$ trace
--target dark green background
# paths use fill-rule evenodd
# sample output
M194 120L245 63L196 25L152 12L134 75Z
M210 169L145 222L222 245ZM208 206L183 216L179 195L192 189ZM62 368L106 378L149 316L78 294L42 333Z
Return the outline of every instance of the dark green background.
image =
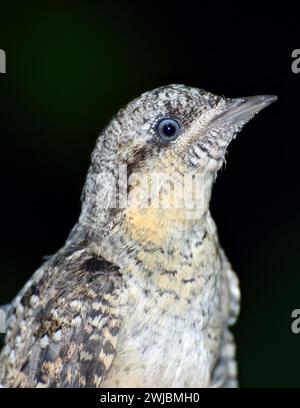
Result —
M257 386L262 387L299 386L300 337L291 333L291 311L300 307L299 240L299 104L300 76L291 72L291 51L300 47L300 39L296 11L288 4L284 10L273 4L271 9L256 8L253 3L240 8L228 1L222 8L216 4L210 9L202 3L158 3L53 1L49 2L19 1L9 5L1 1L0 24L0 47L7 53L7 73L0 76L1 194L1 214L0 303L9 302L42 261L44 255L52 254L60 247L79 214L81 190L89 162L89 157L99 132L117 110L134 97L147 90L161 85L176 82L203 88L215 93L233 97L257 94L277 94L280 100L263 112L248 125L230 148L226 169L219 176L213 195L212 210L218 225L223 245L241 280L242 294L242 310L239 321L234 330L237 339L240 382L243 387Z

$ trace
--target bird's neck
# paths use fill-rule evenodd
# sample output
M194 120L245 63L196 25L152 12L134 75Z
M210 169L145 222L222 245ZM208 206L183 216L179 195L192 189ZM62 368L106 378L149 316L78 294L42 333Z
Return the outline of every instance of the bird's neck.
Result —
M204 173L197 178L194 176L185 178L183 188L179 188L181 180L179 173L173 172L171 183L158 183L158 206L154 206L152 202L144 207L129 204L126 208L121 208L114 210L107 209L107 217L103 217L104 212L100 210L92 213L93 217L81 218L86 221L86 230L93 233L92 246L95 252L109 261L120 267L121 273L130 280L136 280L139 286L147 289L153 282L153 287L166 288L175 284L180 289L182 282L195 280L194 284L188 286L191 288L198 284L206 270L214 271L214 264L216 264L216 234L214 224L210 215L209 206L213 177ZM148 190L146 190L146 183L137 183L130 191L129 199L133 197L148 197ZM191 207L185 205L190 203L185 197L197 198ZM103 214L102 218L93 216L96 214ZM179 207L174 207L174 203L180 203ZM105 224L100 224L101 219L105 220ZM168 203L165 208L163 203Z
M120 222L114 227L109 235L102 240L100 236L98 242L94 241L94 246L99 254L112 262L125 269L132 264L138 264L148 271L148 274L164 272L170 268L172 258L176 264L176 256L186 260L189 256L192 263L198 262L197 254L201 252L202 246L207 244L207 239L212 244L216 238L216 228L208 209L200 218L195 218L195 213L189 214L191 216L186 218L186 214L178 210L149 209L128 209Z

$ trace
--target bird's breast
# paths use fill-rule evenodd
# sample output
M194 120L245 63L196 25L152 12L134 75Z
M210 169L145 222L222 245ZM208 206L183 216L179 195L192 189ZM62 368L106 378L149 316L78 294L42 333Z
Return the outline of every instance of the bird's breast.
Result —
M182 234L182 241L176 240L166 249L152 243L147 246L141 244L123 272L126 290L126 301L122 307L122 321L115 358L109 374L102 387L200 387L209 386L210 376L220 344L222 321L221 323L219 275L220 265L214 236L206 229L197 228L186 235Z

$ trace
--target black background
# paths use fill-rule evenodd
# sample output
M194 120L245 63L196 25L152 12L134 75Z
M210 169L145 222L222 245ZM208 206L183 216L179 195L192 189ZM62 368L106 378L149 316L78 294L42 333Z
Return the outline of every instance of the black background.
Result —
M160 3L52 1L37 2L30 0L25 2L1 3L0 24L0 48L5 50L7 58L7 74L0 74L1 194L1 214L0 303L9 302L47 255L54 253L63 243L80 212L80 196L93 146L99 132L119 108L142 92L169 83L182 83L231 97L265 94L278 94L279 100L249 123L230 147L226 167L219 176L212 196L212 209L223 245L241 281L242 295L242 310L239 321L234 330L237 339L240 382L243 387L257 386L262 387L299 386L300 336L293 334L290 327L292 310L300 307L299 244L299 109L300 76L291 72L292 51L300 46L297 10L291 4L258 6L253 3L237 5L232 2L209 5L202 2Z

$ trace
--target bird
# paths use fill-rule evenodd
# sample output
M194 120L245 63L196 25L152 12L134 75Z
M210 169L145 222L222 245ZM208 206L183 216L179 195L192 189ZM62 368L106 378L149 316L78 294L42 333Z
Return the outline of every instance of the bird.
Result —
M244 126L253 116L276 100L276 96L269 95L235 98L227 98L196 88L180 84L170 84L144 93L120 110L99 135L91 159L91 163L83 190L81 212L64 245L58 252L46 259L7 308L7 330L4 346L0 355L0 385L5 388L155 388L205 388L238 387L235 342L230 329L238 317L240 306L239 280L226 256L219 239L217 228L210 211L211 192L218 173L223 166L228 146Z

